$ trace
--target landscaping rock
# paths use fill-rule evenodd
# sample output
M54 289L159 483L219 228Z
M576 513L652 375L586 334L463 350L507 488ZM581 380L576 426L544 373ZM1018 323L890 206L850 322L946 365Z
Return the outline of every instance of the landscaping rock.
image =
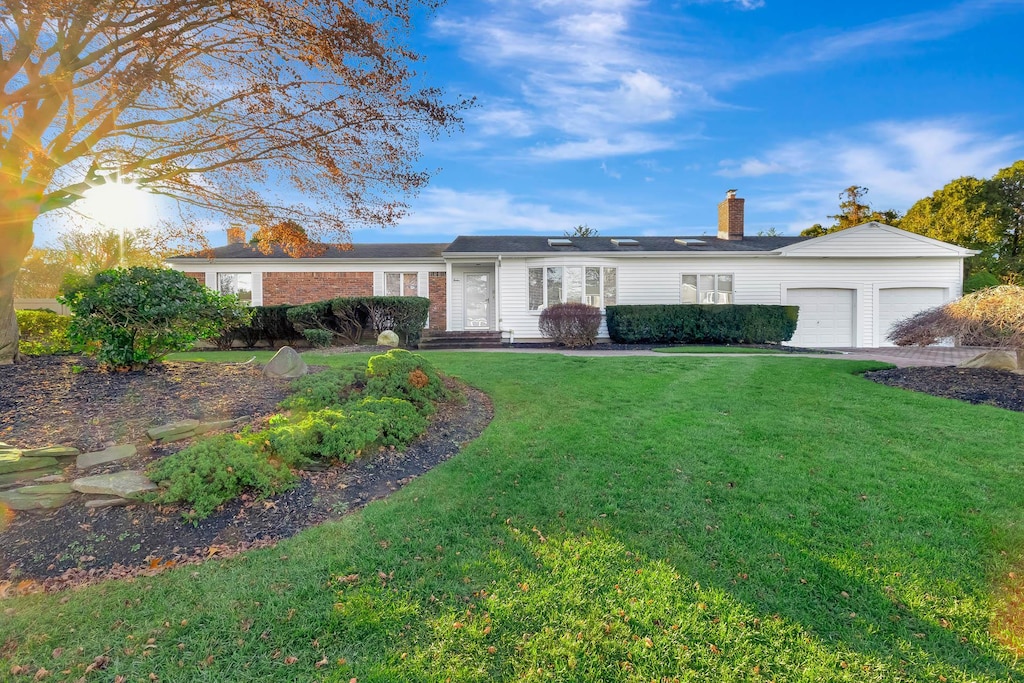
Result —
M136 455L137 449L135 445L129 444L115 446L109 447L102 451L92 452L79 455L76 462L77 469L87 469L102 464L121 460Z
M965 368L983 368L999 370L1007 370L1015 372L1020 372L1017 354L1015 351L1000 350L993 350L981 354L975 357L961 363L958 367Z
M0 474L0 487L14 484L18 482L35 480L48 475L55 474L61 470L53 467L25 470L4 474Z
M236 426L251 419L249 415L235 419L200 423L193 431L193 435L202 434L208 432L234 428Z
M38 477L33 479L34 482L41 483L51 483L66 482L66 477L62 474L54 474Z
M42 448L23 450L22 457L31 458L46 457L61 458L78 456L80 452L77 448L66 446L51 446Z
M107 495L125 498L131 498L148 491L156 490L156 485L141 471L128 470L109 474L85 477L74 480L71 485L74 490L81 493Z
M308 366L298 353L291 346L283 346L274 356L263 369L263 376L272 378L295 379L308 373Z
M390 330L385 330L378 335L377 342L377 346L397 347L400 341L398 335L394 332Z
M50 468L57 465L57 459L50 457L41 457L23 458L18 455L4 453L0 455L0 475L12 473L45 468Z
M190 419L186 419L175 422L151 428L146 432L150 439L157 441L172 441L192 435L196 427L200 424L198 420Z
M93 509L98 509L110 507L117 507L129 505L135 502L129 499L118 497L112 498L103 498L88 500L84 504L86 508Z
M27 486L0 493L0 502L13 510L54 509L67 504L74 498L75 494L70 485L66 483L48 484Z

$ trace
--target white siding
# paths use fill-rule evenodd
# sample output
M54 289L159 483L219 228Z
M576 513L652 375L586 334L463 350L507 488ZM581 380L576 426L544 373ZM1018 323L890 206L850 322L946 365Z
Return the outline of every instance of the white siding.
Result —
M891 227L875 223L869 223L790 246L780 251L791 257L863 257L868 258L891 257L938 257L956 255L964 249Z
M889 287L942 287L952 299L960 294L962 266L960 258L866 259L857 258L799 259L768 255L753 257L724 256L720 257L693 256L610 258L588 258L584 255L532 258L504 258L502 266L501 321L503 331L513 330L517 340L539 340L540 336L537 326L539 314L527 310L527 268L551 265L583 265L612 266L618 268L618 304L680 303L681 274L733 274L736 304L786 304L788 289L825 288L851 289L855 291L855 318L854 341L857 346L878 346L884 334L876 330L878 289ZM450 294L450 305L455 305Z

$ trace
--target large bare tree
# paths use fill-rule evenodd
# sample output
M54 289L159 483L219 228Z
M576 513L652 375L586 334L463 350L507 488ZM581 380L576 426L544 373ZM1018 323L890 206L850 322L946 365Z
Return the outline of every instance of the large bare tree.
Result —
M423 84L416 69L422 58L407 46L414 16L436 9L433 0L0 0L0 349L0 364L17 360L17 328L13 310L13 281L34 240L33 224L41 214L68 209L92 187L127 180L156 194L170 196L199 215L220 213L258 226L298 219L317 240L345 242L350 226L394 223L406 208L403 199L426 184L429 175L416 167L419 136L447 131L460 123L459 113L468 101L448 102L440 90Z

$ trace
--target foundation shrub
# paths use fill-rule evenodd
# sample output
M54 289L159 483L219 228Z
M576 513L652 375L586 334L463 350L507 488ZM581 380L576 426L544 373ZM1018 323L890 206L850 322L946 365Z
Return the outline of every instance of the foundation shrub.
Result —
M730 343L778 343L791 339L797 324L798 308L794 306L750 305L723 304L712 305L679 304L675 305L620 305L606 307L607 325L611 339L618 343L675 343L680 344L703 343L723 344Z
M403 399L412 403L423 413L433 412L433 401L443 400L448 397L448 393L438 371L423 356L401 349L394 349L385 354L371 357L368 363L365 395L374 398L394 398Z
M330 330L316 329L307 329L302 332L304 338L308 341L313 348L326 348L331 346L335 335Z
M539 329L542 335L553 340L560 345L570 348L592 347L596 341L602 318L599 308L580 303L562 303L549 306L542 311L539 320Z
M296 478L284 464L269 459L250 443L231 434L224 434L205 439L154 463L147 472L150 479L164 488L156 497L158 503L183 503L192 507L186 516L194 520L206 518L220 505L235 498L245 491L251 491L264 498L291 488Z

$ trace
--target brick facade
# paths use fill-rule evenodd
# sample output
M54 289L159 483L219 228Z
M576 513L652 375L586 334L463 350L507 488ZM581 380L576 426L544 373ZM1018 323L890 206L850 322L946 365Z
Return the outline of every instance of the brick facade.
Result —
M446 272L430 272L428 280L428 290L430 302L429 317L429 330L446 330L447 316L447 303Z
M742 240L744 236L744 207L745 199L735 197L735 191L730 190L726 198L718 206L718 238L726 240Z
M373 272L264 272L262 278L264 305L292 304L297 305L338 297L351 296L373 296Z
M205 272L183 272L187 276L196 279L199 283L205 285L206 283L206 276Z

